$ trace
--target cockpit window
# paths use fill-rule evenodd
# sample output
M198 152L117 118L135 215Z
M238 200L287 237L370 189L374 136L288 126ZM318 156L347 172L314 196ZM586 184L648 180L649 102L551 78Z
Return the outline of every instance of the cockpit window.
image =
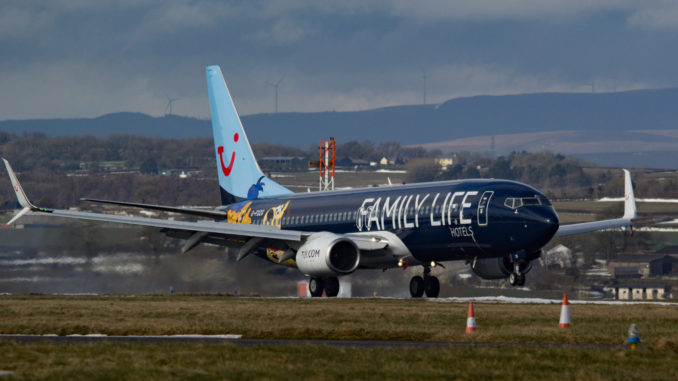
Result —
M510 197L506 198L504 205L509 208L516 209L522 206L537 205L551 205L551 203L544 197L533 196L535 197L524 197L520 198L514 197Z
M528 197L526 198L522 198L522 201L523 205L541 205L540 200L536 197Z

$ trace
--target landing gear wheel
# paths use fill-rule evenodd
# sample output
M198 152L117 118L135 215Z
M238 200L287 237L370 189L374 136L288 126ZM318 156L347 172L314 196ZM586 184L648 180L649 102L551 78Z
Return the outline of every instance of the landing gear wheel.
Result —
M323 280L320 278L311 277L309 281L309 291L312 297L318 297L322 296L322 295L324 288Z
M428 276L424 282L425 284L425 292L427 297L434 298L438 297L440 289L440 284L438 278L434 276Z
M424 294L425 288L424 280L419 276L415 276L411 279L410 286L410 293L412 297L416 298L420 297Z
M330 277L332 278L326 278L324 281L324 287L327 297L335 297L337 296L339 292L340 286L338 278L334 277Z
M509 276L509 284L512 286L523 286L525 283L525 276L526 275L522 274L511 273Z

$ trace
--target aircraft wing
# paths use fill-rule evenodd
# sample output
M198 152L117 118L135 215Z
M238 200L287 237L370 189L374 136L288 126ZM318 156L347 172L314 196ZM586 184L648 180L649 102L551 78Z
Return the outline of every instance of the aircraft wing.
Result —
M186 252L190 250L203 240L209 240L210 236L215 235L236 240L241 248L238 258L242 260L255 246L266 241L277 241L300 242L306 239L312 232L282 229L272 226L249 224L236 224L218 221L178 221L154 218L125 216L58 209L39 208L31 203L25 193L8 161L3 159L18 200L23 209L7 223L2 227L7 227L24 215L29 212L36 212L48 214L59 217L145 226L158 228L175 237L187 240L181 251ZM91 199L83 199L94 202L152 209L213 218L220 220L227 218L223 211L213 211L134 203ZM397 237L393 236L388 238L363 235L355 235L350 237L361 250L370 251L381 250L388 246L391 239L397 241ZM227 243L220 239L219 243Z
M625 210L622 218L572 224L561 225L555 235L556 237L603 230L625 227L629 227L633 225L633 221L637 216L637 211L630 173L628 170L624 169L625 183Z
M39 208L32 204L26 195L8 161L3 158L5 165L18 200L23 209L3 227L6 227L23 215L30 211L50 214L54 216L69 218L148 226L177 231L186 231L200 234L211 233L235 237L245 237L292 241L300 241L308 234L299 231L283 230L270 226L243 224L233 224L224 222L208 221L198 221L194 222L169 220L153 218L123 216L56 209Z
M282 240L295 241L301 241L303 232L290 230L282 230L272 226L228 223L224 222L206 221L198 221L194 222L169 220L153 218L123 216L55 209L41 209L42 212L50 213L54 216L107 222L129 224L176 230L222 234L224 235L254 237Z
M81 200L96 203L107 204L140 208L163 211L182 214L219 219L220 220L227 219L227 213L223 211L213 210L206 210L190 208L184 208L150 204L135 203L129 202L115 201L95 199L85 198L81 198Z

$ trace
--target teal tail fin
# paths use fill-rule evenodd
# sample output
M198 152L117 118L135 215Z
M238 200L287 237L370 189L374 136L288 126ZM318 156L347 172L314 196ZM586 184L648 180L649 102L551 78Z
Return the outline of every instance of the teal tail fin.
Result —
M219 66L207 66L206 71L211 115L219 183L221 190L222 204L228 204L247 199L270 198L291 194L291 191L265 176L258 165L252 150Z

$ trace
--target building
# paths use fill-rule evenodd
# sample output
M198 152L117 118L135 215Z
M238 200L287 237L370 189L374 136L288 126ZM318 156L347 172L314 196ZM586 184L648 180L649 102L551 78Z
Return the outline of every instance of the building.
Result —
M661 255L640 254L636 255L623 255L608 262L608 271L616 278L644 278L664 276L674 276L678 275L678 258L668 255Z
M379 165L384 166L394 165L395 163L395 161L394 160L390 160L386 157L384 155L379 161Z
M656 254L667 255L677 258L678 258L678 245L668 245L655 252Z
M297 156L269 156L267 157L263 157L258 161L262 169L265 171L276 170L274 171L283 170L305 170L308 166L308 162L305 157Z
M366 160L358 159L354 159L347 157L342 158L335 161L337 167L341 167L347 169L355 169L353 170L368 168L370 165L370 161Z
M549 268L559 267L560 268L569 268L573 266L575 262L573 257L572 250L565 246L561 244L559 244L548 250L545 250L540 259L542 266Z
M453 165L454 163L454 159L452 158L436 158L435 161L440 165L442 170L446 170L448 167Z
M669 290L666 285L656 284L619 284L603 288L605 291L611 293L614 298L620 300L653 300L670 298Z

